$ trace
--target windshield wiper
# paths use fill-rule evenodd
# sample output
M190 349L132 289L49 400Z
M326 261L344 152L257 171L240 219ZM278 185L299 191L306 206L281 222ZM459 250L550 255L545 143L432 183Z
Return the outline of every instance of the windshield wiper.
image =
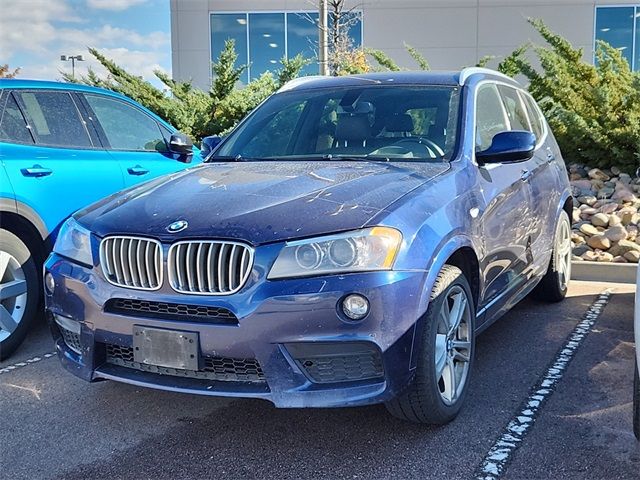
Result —
M257 158L245 157L239 154L234 156L211 156L206 159L206 163L225 162L234 162L255 161L266 160L262 158Z

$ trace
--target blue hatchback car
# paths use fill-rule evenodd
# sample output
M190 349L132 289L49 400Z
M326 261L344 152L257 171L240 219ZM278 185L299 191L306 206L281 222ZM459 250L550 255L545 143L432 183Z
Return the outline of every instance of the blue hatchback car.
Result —
M324 77L304 78L289 83L255 110L215 149L202 166L156 180L90 206L75 215L63 227L53 252L45 266L46 306L61 363L72 373L88 381L108 379L154 388L207 395L263 398L280 407L339 407L385 402L392 414L415 422L444 423L455 417L464 402L473 367L475 336L530 292L550 302L564 299L570 276L570 213L572 201L566 170L556 143L535 101L514 80L483 68L457 72L385 73L336 78Z
M0 80L0 359L7 357L21 342L37 314L42 295L40 268L52 246L62 222L76 210L115 192L161 175L185 169L193 157L190 140L158 117L130 99L106 90L73 84L24 80Z

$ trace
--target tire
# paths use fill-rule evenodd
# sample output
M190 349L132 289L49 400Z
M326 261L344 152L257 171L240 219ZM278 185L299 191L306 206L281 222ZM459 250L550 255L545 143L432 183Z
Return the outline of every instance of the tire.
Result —
M558 220L555 233L553 251L548 269L532 293L533 297L539 300L549 302L558 302L563 300L566 296L571 274L571 224L568 216L566 212L562 211Z
M459 268L446 264L439 273L432 291L427 311L419 321L420 335L416 348L418 357L415 375L411 383L403 393L385 404L388 410L395 417L417 423L436 424L446 424L457 416L465 400L472 371L475 343L475 309L469 283ZM461 308L456 309L460 314L457 327L450 336L445 333L453 322L446 322L441 314L449 314L450 318L457 317L450 312L456 307L456 302L465 300ZM446 389L453 384L445 379L450 377L451 368L451 364L458 388ZM436 357L444 360L437 361Z
M636 359L634 367L634 376L633 409L633 429L636 439L640 442L640 376L639 378L637 359Z
M40 300L40 283L36 261L26 245L20 238L8 230L0 229L0 360L6 359L15 351L25 338L36 317Z

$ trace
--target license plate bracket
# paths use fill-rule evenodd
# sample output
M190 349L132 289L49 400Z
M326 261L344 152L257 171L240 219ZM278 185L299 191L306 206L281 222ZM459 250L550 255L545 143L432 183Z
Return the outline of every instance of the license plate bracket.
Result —
M133 325L133 339L134 361L143 364L171 368L197 371L199 360L199 348L198 333L145 327Z

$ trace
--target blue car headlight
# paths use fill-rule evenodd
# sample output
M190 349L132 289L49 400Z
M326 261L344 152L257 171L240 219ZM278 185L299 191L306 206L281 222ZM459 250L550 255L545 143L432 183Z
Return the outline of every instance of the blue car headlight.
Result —
M89 266L93 266L93 257L91 249L90 231L83 227L72 217L62 225L53 249L55 253Z
M287 242L279 254L268 275L268 279L287 278L363 271L390 270L393 266L394 261L402 242L402 234L396 229L385 227L375 227L329 236L291 242Z

